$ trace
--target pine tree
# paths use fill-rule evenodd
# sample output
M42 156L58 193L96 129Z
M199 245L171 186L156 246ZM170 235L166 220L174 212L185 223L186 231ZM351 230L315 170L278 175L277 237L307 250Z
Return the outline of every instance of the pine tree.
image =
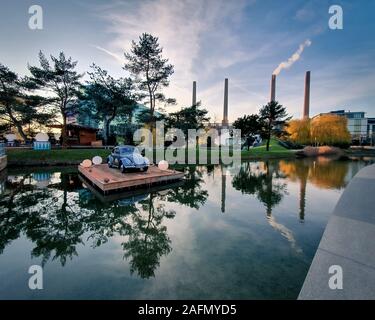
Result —
M134 81L137 85L139 91L138 96L139 100L146 100L150 107L149 117L147 120L150 122L154 121L154 117L156 105L157 102L162 102L166 104L176 103L174 99L167 99L162 92L162 89L169 86L169 78L174 72L173 65L168 63L168 59L163 58L162 53L163 50L158 43L158 38L144 32L139 38L139 42L132 41L132 47L129 53L124 54L127 61L124 67L125 70L129 71L132 76Z
M45 124L54 118L53 114L52 114L46 110L46 106L49 102L49 99L33 94L32 91L37 88L27 77L21 78L7 67L0 63L0 118L7 128L14 126L24 141L27 141L27 136L24 130L24 125Z
M73 61L71 57L66 58L64 53L61 51L58 57L50 56L52 63L52 67L43 53L40 50L39 57L40 67L33 66L29 66L29 71L31 72L32 76L31 80L38 86L52 95L51 103L55 108L61 114L63 122L61 135L63 142L63 147L67 147L67 131L66 129L68 113L72 111L76 107L77 95L81 86L80 81L83 75L78 73L75 69L78 61Z
M291 120L286 111L286 108L281 105L275 101L271 101L266 105L262 107L259 113L262 120L266 124L263 130L267 141L266 150L269 151L269 146L272 133L277 135L281 135L286 132L281 128L277 128L277 124L283 125L286 121Z
M80 108L81 112L87 112L87 108L91 109L99 120L103 121L103 133L104 143L107 144L110 132L110 124L116 116L121 116L130 118L136 104L136 103L132 95L132 82L130 78L125 78L115 79L109 75L107 71L94 64L91 67L93 72L88 72L90 80L85 88L81 97Z

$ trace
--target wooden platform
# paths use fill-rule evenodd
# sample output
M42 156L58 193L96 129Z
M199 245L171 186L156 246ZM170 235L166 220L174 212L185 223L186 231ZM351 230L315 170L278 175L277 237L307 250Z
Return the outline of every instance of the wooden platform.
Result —
M106 203L118 200L126 200L130 203L131 202L138 202L143 196L146 197L151 193L162 193L167 191L171 189L176 189L184 184L184 180L179 180L174 182L170 182L163 184L154 185L150 187L146 188L138 188L134 190L128 190L116 192L111 192L107 194L102 192L96 187L89 183L87 179L83 175L79 175L79 178L83 184L83 186L89 190L98 199L103 203Z
M105 193L118 191L131 190L138 188L145 188L160 184L168 183L180 180L184 177L184 173L173 170L161 170L155 166L150 166L147 172L137 172L121 173L120 169L113 168L109 168L107 164L103 164L99 165L95 165L89 168L85 168L81 166L78 167L79 172L93 185L103 192Z

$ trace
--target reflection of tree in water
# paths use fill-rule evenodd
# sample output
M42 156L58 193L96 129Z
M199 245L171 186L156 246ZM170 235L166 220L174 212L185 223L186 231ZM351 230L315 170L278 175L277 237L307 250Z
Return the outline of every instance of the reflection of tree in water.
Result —
M276 162L265 161L256 163L247 162L242 165L238 174L233 177L232 184L234 188L241 191L242 193L256 196L258 200L262 202L266 209L267 222L286 239L297 252L301 252L301 249L297 246L296 241L291 230L276 221L275 217L272 216L272 209L279 204L287 192L285 183L279 180L285 177L280 171Z
M290 178L295 181L298 180L305 183L307 180L319 188L328 189L341 189L346 186L351 177L347 177L349 170L350 161L340 161L323 157L320 157L312 159L305 159L296 161L280 160L280 170Z
M162 223L164 218L173 219L176 213L172 210L165 210L165 205L157 202L156 194L150 194L148 199L139 201L143 211L134 212L129 226L126 233L128 237L128 241L121 243L125 252L124 257L130 258L131 272L137 271L139 275L143 278L153 277L155 269L159 266L159 261L161 256L166 255L171 251L171 241L167 233L167 228Z
M166 200L169 202L176 202L180 204L185 205L192 208L199 209L199 207L205 203L208 197L208 191L203 189L202 186L204 182L203 179L203 167L198 167L194 165L191 165L185 168L185 183L181 186L175 189L171 189L166 196ZM213 167L211 165L210 168L211 172Z
M244 163L241 167L238 174L233 177L232 185L236 189L245 194L255 195L265 206L267 215L272 215L272 208L279 204L286 192L286 184L280 181L282 175L274 163L267 161L265 162L256 164L249 162Z
M21 189L26 189L24 183L28 176L25 176L17 182L6 182L5 185L11 185L11 190L0 198L0 255L6 246L13 240L19 238L21 230L23 226L24 222L29 216L27 212L23 210L17 210L17 206L16 197ZM28 200L26 195L26 197L21 197L25 200ZM31 185L29 189L32 189Z
M281 160L279 166L281 171L291 180L300 182L299 207L300 208L299 215L301 221L304 221L305 216L306 198L306 190L308 181L319 188L328 189L341 189L345 187L348 181L347 176L349 168L349 161L337 161L329 158L319 157L312 159L302 159L297 161Z
M45 264L51 257L52 252L54 252L53 260L59 259L63 266L68 258L72 258L76 254L76 245L81 242L81 236L83 232L83 227L81 219L81 213L73 196L68 194L68 190L46 189L48 188L39 189L30 183L29 176L25 176L19 181L9 182L10 193L1 199L0 203L1 211L1 221L8 221L1 225L1 233L3 236L3 230L8 227L12 228L14 234L13 239L17 239L22 232L35 243L35 247L31 253L33 257L42 256L42 264ZM62 188L67 184L69 180L67 175L62 175L60 184ZM0 249L5 244L2 238ZM12 221L7 220L12 215Z
M25 234L35 245L32 251L32 257L41 257L43 265L49 260L59 260L62 265L77 255L77 245L90 240L93 247L98 247L116 235L123 236L126 240L121 244L125 252L124 257L130 259L131 271L135 271L142 277L146 278L154 276L154 271L159 264L160 257L167 254L171 251L171 241L167 233L167 228L163 225L164 219L174 219L175 211L165 209L165 201L169 201L170 189L165 195L154 191L137 202L128 202L121 200L105 203L98 201L88 190L83 188L76 173L61 173L60 179L56 179L49 184L48 188L37 188L35 184L31 183L31 175L26 175L18 179L9 179L6 183L6 191L0 200L0 254L12 240L19 238L21 234ZM203 201L202 194L192 192L195 197L190 196L188 200L181 195L173 200L189 206L196 207Z

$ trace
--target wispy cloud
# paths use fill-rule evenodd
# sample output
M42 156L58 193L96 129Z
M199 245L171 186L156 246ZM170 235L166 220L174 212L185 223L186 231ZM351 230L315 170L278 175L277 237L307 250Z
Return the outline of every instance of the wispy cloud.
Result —
M170 87L165 90L166 95L177 99L177 106L168 108L168 112L191 104L192 80L198 81L198 99L202 101L202 105L209 110L211 116L216 115L219 121L222 115L224 78L229 77L229 109L231 121L244 114L254 113L267 101L270 73L278 63L298 48L289 58L278 65L273 73L278 73L293 66L293 70L280 77L277 88L277 99L288 108L289 114L299 117L303 101L303 84L304 70L312 70L311 107L313 113L328 107L333 108L340 104L348 104L352 101L360 101L373 93L366 81L373 78L368 73L373 63L366 60L363 75L352 74L345 78L339 76L358 59L347 51L338 52L340 45L340 34L322 34L327 28L327 16L319 14L322 6L310 1L296 11L296 4L284 5L276 5L278 10L270 9L262 3L249 0L228 1L224 0L144 0L140 1L112 1L98 7L98 17L104 21L106 26L103 30L107 36L99 43L95 42L95 48L113 60L111 72L126 73L122 69L118 71L117 65L123 64L123 51L129 51L132 39L136 41L144 31L159 37L159 41L164 50L164 54L175 67L175 72L171 79ZM305 49L311 45L311 39L314 43L314 56L310 55L304 61L300 61ZM347 64L336 65L337 56L346 56ZM328 46L333 42L338 42L338 46ZM330 52L328 56L326 51L328 47Z
M93 45L91 45L95 48L103 52L112 57L122 65L124 64L125 60L123 57L104 48L99 46Z
M299 21L307 22L313 20L315 16L314 10L311 8L306 8L306 7L298 10L295 15L295 19Z
M287 59L289 60L280 63L277 68L273 71L273 74L278 75L281 71L281 70L290 68L295 62L299 60L305 48L311 45L312 44L311 40L307 39L306 41L299 45L299 47L296 52L294 52L292 56Z
M101 16L108 21L108 32L113 35L110 42L105 44L106 50L101 45L96 48L108 54L120 62L122 53L129 50L132 40L136 41L141 33L147 32L159 37L159 41L164 50L164 54L176 68L172 79L170 88L166 89L166 94L177 98L179 105L188 105L190 101L192 81L210 77L219 69L227 68L253 57L241 48L241 41L233 30L227 25L235 26L241 22L244 7L250 5L248 1L242 0L231 2L223 0L194 1L190 0L161 0L151 1L147 0L136 2L124 3L118 2L110 6L100 7Z

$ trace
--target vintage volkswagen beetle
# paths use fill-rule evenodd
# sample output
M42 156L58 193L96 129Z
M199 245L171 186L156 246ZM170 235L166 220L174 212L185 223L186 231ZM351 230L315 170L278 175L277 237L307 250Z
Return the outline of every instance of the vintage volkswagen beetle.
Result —
M122 173L133 170L147 171L150 163L148 159L142 156L137 147L128 145L124 145L120 146L116 146L108 157L107 160L108 165L110 168L115 167L119 168Z

